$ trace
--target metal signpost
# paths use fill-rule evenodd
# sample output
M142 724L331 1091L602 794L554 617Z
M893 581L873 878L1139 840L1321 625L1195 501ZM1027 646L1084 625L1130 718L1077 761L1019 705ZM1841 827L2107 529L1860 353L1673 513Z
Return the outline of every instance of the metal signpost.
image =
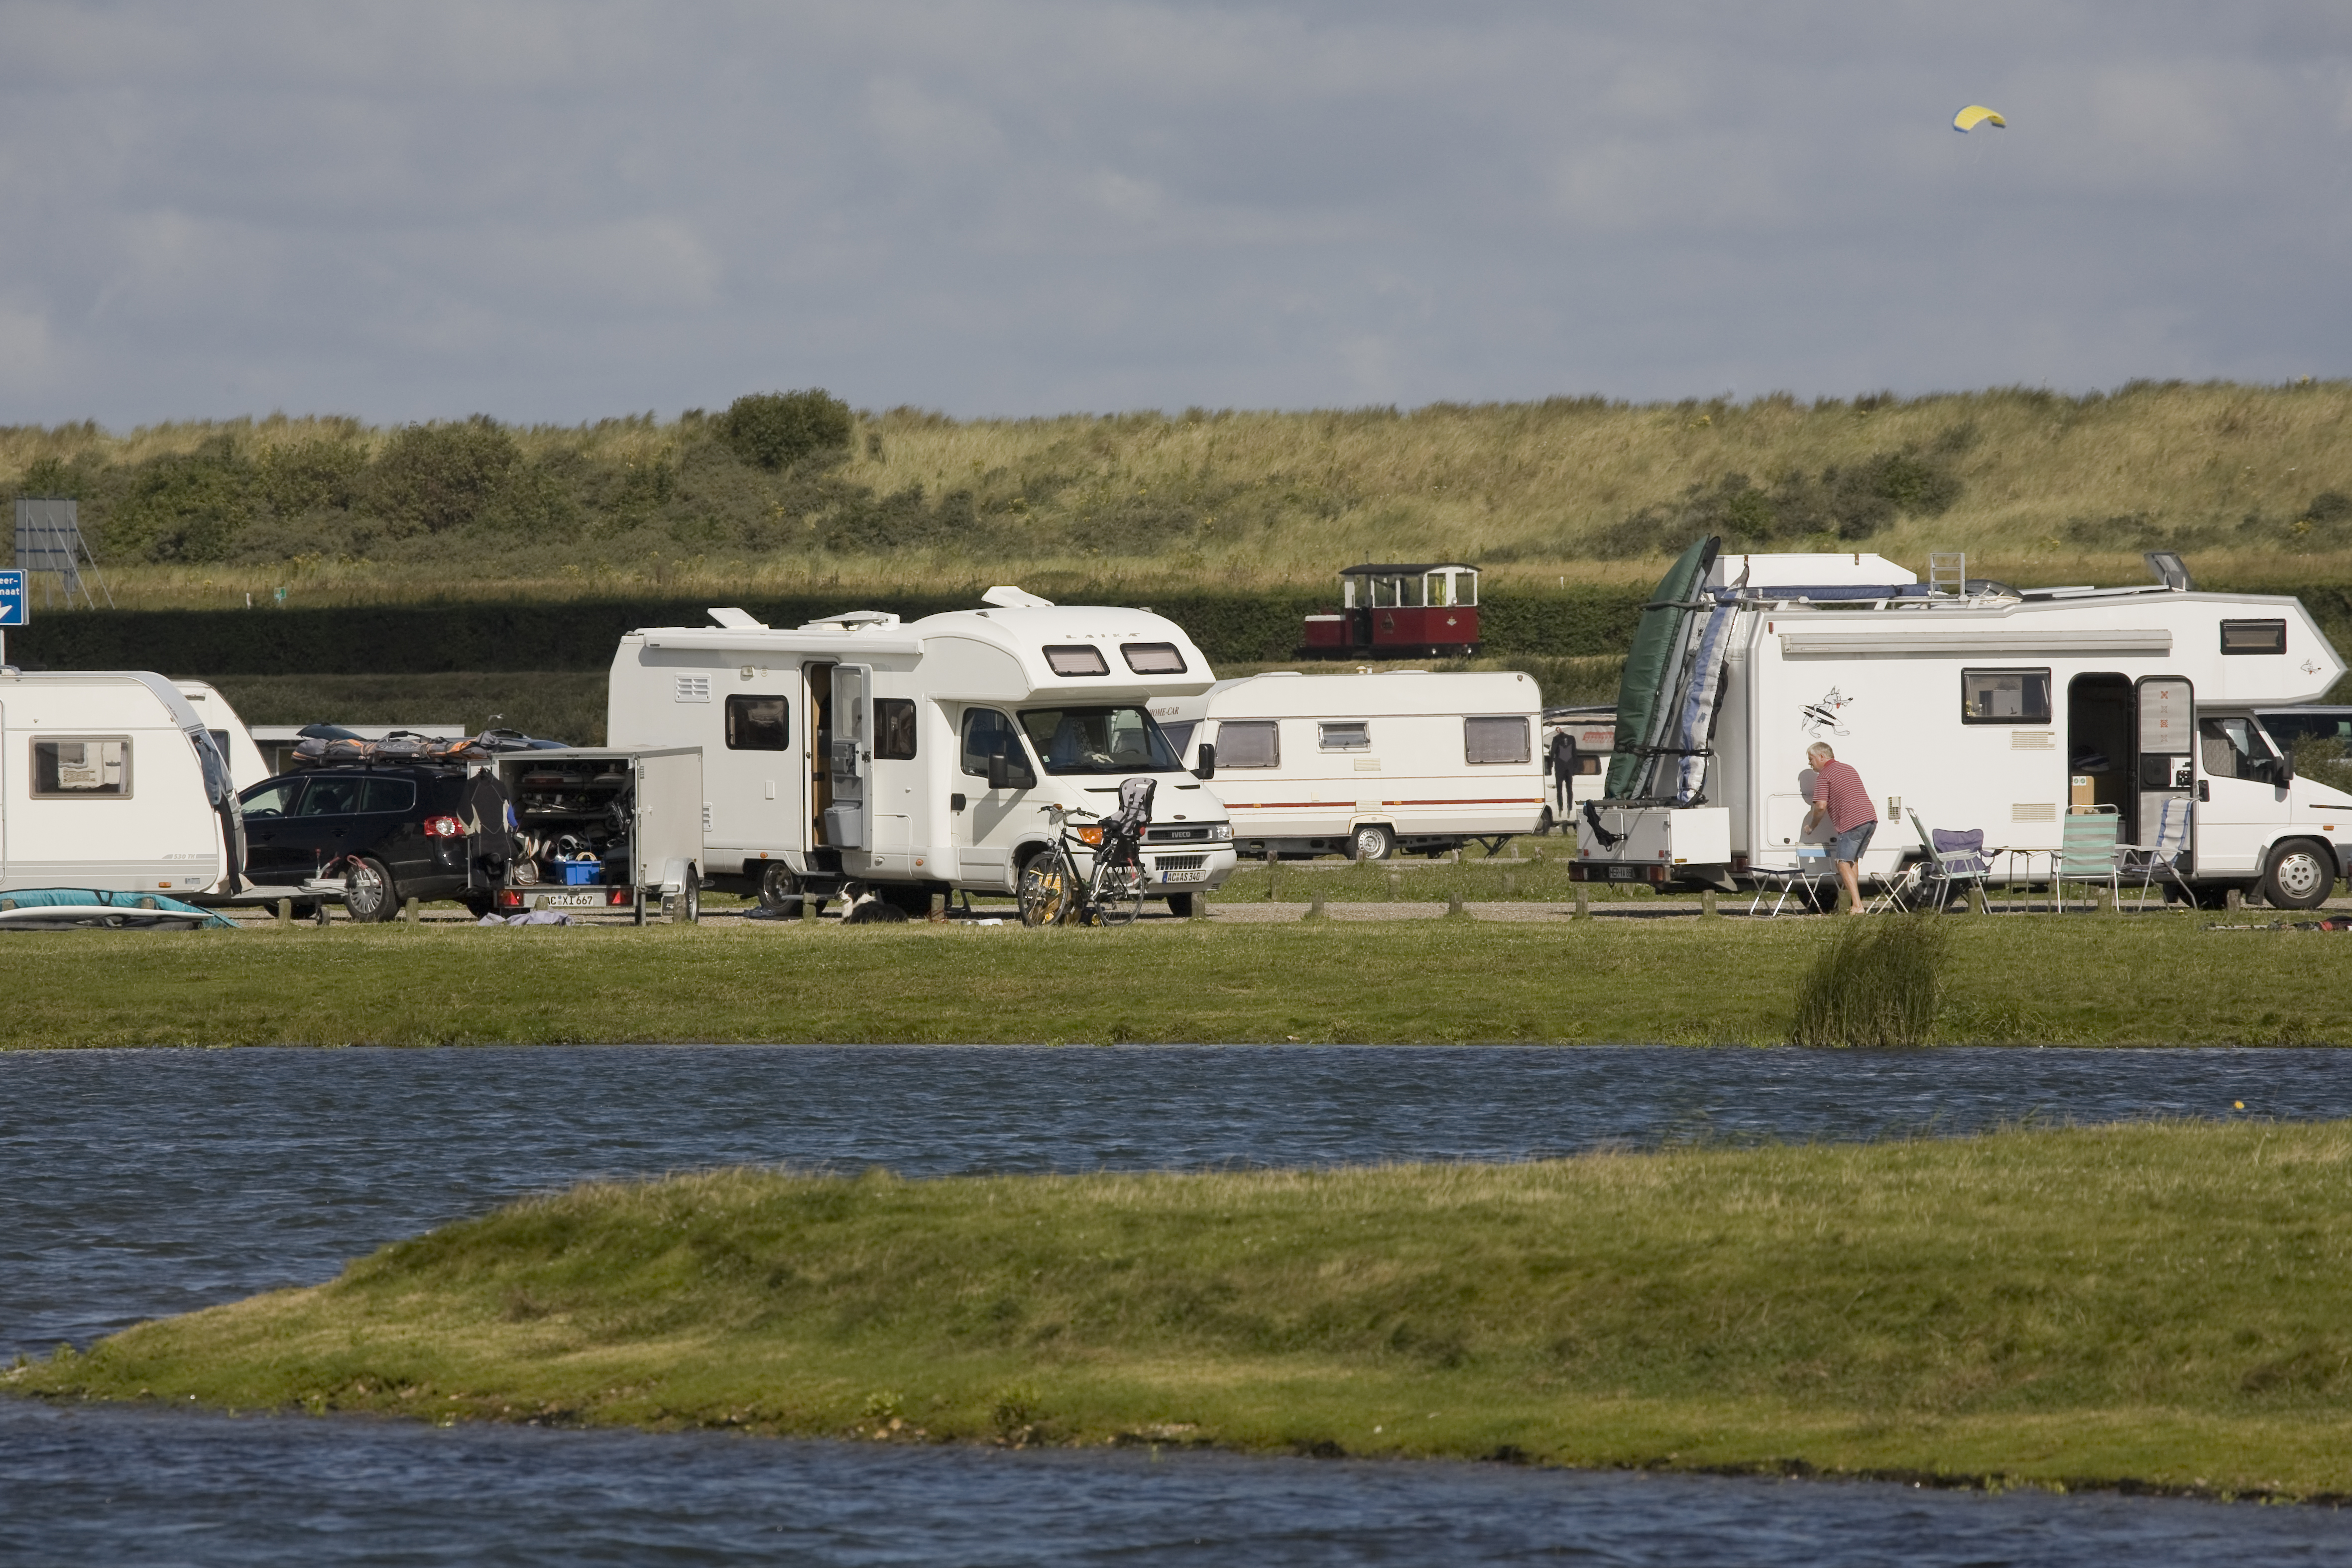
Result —
M29 607L26 591L26 572L22 570L0 570L0 668L5 668L5 632L6 628L27 625Z

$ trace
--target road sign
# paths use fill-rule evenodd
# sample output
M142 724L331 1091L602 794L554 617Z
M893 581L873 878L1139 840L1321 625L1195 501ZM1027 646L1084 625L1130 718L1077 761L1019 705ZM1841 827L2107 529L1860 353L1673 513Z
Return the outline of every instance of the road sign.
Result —
M0 570L0 627L15 627L28 624L28 601L26 591L26 573L22 570Z

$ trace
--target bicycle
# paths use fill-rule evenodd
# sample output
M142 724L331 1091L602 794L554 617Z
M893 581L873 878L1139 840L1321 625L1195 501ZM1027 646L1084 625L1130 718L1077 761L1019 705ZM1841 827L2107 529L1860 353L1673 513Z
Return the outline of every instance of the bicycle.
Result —
M1029 860L1022 873L1018 894L1021 921L1026 926L1068 924L1125 925L1139 916L1146 878L1134 836L1106 830L1099 814L1078 808L1049 805L1042 808L1050 817L1055 837L1045 851ZM1079 874L1075 849L1086 848L1093 862L1090 874ZM1097 817L1096 825L1070 828L1069 818Z

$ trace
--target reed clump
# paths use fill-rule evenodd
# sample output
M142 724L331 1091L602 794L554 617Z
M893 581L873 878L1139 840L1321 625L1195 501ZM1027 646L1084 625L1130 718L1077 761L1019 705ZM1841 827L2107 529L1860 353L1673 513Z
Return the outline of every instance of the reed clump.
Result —
M1790 1038L1793 1044L1819 1047L1907 1047L1927 1044L1934 1031L1950 947L1949 932L1937 915L1923 914L1884 918L1840 919L1798 984Z

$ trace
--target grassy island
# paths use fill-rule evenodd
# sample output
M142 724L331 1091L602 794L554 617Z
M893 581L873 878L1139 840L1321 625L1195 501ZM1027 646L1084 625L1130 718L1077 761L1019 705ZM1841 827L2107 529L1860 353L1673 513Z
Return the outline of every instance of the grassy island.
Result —
M1686 1149L1523 1165L910 1181L730 1170L537 1197L381 1250L334 1280L153 1323L0 1375L17 1394L471 1419L725 1428L887 1441L1201 1444L1250 1450L1916 1477L1950 1484L2106 1485L2303 1499L2352 1495L2352 1124L2144 1124L1880 1145Z

